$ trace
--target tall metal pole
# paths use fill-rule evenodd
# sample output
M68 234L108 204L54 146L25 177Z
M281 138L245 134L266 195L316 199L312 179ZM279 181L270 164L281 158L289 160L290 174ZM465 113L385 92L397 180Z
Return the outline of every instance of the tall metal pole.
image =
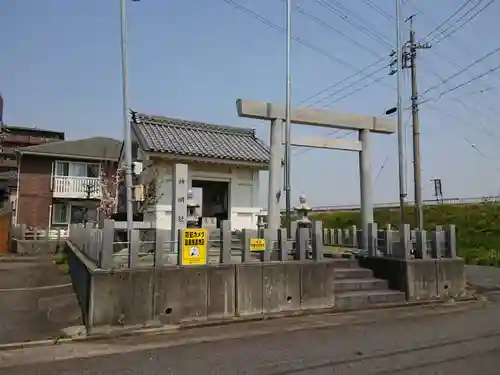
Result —
M127 17L126 0L120 0L120 6L121 14L120 18L121 30L121 54L122 76L122 87L124 140L125 164L126 177L125 175L126 191L127 231L128 240L130 241L133 228L133 216L132 193L132 157L131 136L131 132L129 116L128 91L128 74L127 41Z
M424 229L423 208L422 192L421 171L420 138L420 130L419 115L418 100L417 77L416 57L417 53L417 49L426 47L424 46L417 45L415 38L415 32L413 28L413 16L410 19L410 47L411 79L412 95L411 99L412 105L412 124L413 154L414 195L415 205L415 227L422 230Z
M401 230L403 228L404 220L404 207L406 195L405 176L406 172L405 165L405 132L403 119L402 96L403 64L403 53L401 32L402 12L401 0L396 0L396 48L397 70L397 117L398 139L398 166L399 182L400 226Z
M284 180L285 184L286 213L287 231L289 238L291 237L291 160L291 102L291 42L292 38L291 27L291 18L292 4L291 0L287 0L286 7L287 20L286 21L286 97L285 142L285 176Z

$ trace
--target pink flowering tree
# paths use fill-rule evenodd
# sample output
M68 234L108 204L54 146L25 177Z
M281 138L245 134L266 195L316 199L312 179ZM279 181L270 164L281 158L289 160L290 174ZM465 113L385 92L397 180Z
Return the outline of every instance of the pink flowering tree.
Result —
M116 167L116 163L102 163L100 173L100 186L101 190L99 210L100 217L105 218L110 218L117 210L119 188L124 180L125 170L123 167Z

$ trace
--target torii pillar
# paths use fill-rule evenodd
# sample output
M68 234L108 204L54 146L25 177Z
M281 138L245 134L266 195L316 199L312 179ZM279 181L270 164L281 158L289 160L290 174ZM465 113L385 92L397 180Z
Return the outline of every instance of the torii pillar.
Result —
M368 225L373 222L373 203L371 133L392 134L397 130L397 124L394 120L384 117L378 117L348 114L342 114L330 111L296 107L291 109L291 123L311 126L358 131L358 141L336 139L332 140L322 139L300 138L292 137L291 146L301 147L333 149L359 152L360 193L361 197L361 221L363 234L361 244L363 249L368 249ZM261 101L238 99L236 103L238 115L242 117L271 121L270 140L270 155L268 205L268 227L272 236L277 236L277 230L281 225L280 212L280 198L282 191L282 160L283 154L282 125L285 118L285 106Z

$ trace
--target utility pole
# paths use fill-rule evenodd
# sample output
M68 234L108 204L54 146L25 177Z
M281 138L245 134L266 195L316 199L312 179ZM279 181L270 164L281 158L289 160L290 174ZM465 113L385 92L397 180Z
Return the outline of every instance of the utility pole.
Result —
M286 5L286 17L287 15L286 24L286 95L285 134L284 173L285 197L287 237L292 239L291 226L291 42L292 38L291 25L292 0L287 0Z
M418 100L419 102L417 83L417 70L416 59L418 50L430 48L430 44L421 44L416 42L415 36L415 32L413 28L413 16L409 17L410 27L410 39L408 44L409 52L409 61L411 72L411 84L412 94L411 98L412 116L412 128L413 150L413 164L414 186L415 214L415 227L422 230L424 229L423 206L422 191L421 170L420 139L419 106Z
M126 206L127 228L127 238L130 242L133 228L133 216L132 193L132 157L131 134L131 126L129 118L128 78L127 40L127 17L126 0L120 0L120 15L121 37L121 56L122 78L122 93L123 109L124 133L124 141L125 165L126 174L125 178L126 190Z
M405 165L406 161L405 156L405 126L403 120L402 92L403 80L403 54L401 28L402 8L401 0L396 0L396 48L395 52L396 58L397 90L397 118L398 140L398 168L399 186L400 234L403 234L402 229L404 224L404 207L406 195L406 189L405 180L406 170Z

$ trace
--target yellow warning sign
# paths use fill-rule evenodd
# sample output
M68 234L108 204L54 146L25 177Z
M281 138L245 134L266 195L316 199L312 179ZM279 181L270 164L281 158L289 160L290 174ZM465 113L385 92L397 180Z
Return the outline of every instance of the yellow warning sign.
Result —
M265 251L266 246L266 242L265 239L259 238L251 238L250 241L250 251L254 252L258 252Z
M182 265L203 265L207 264L207 247L208 235L206 229L184 229L182 232L182 245L181 249L182 255Z

